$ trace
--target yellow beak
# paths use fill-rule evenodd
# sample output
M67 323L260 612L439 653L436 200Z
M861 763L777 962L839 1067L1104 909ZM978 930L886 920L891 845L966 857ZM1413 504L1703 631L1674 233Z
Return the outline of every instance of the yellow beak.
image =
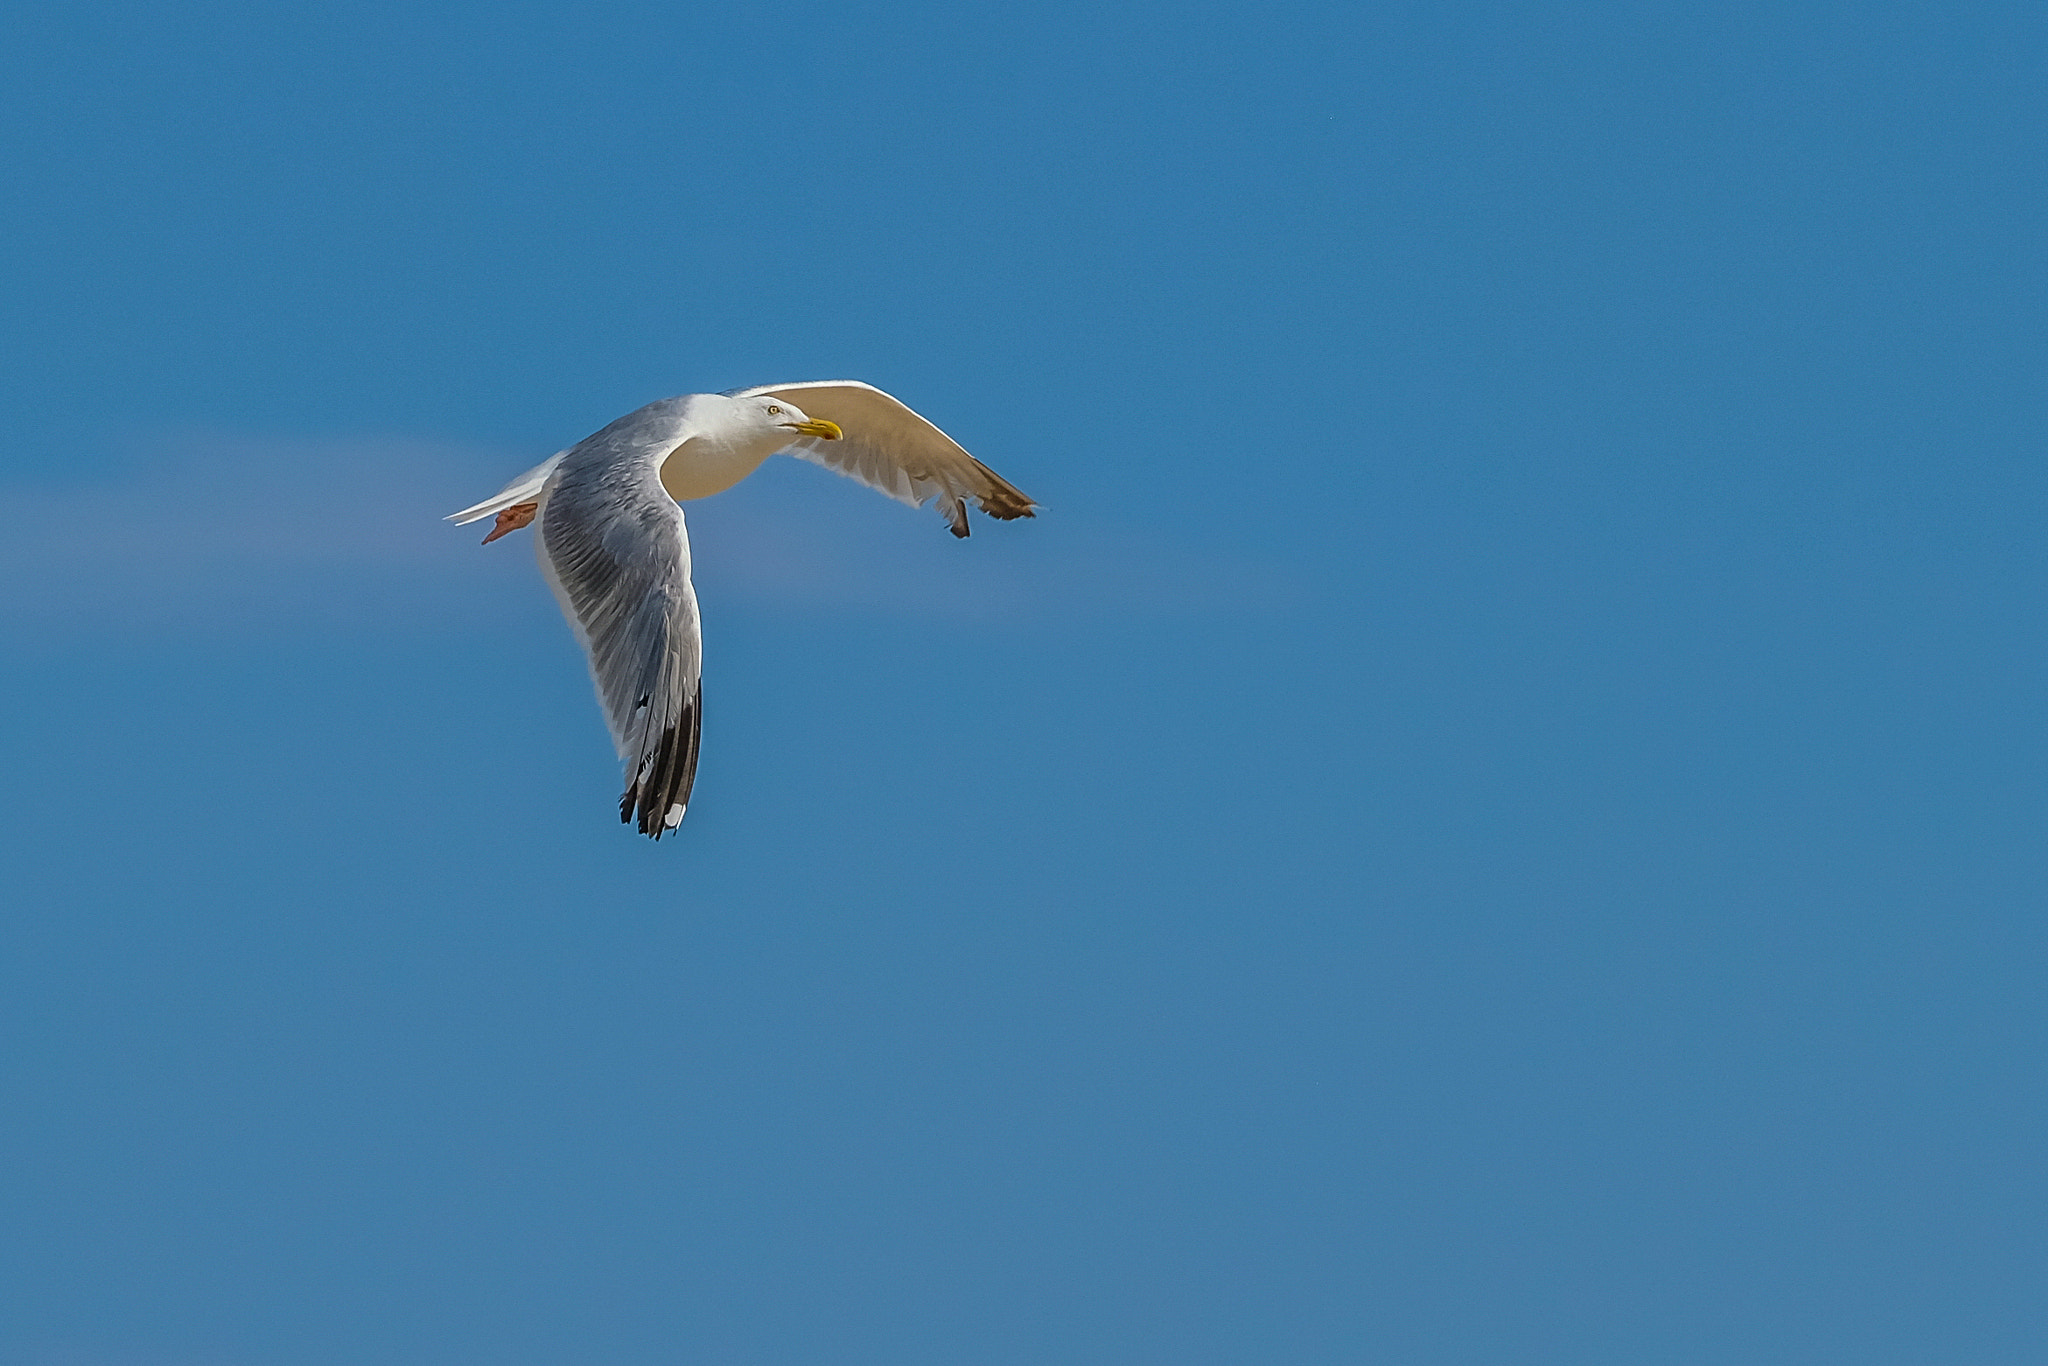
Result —
M781 424L803 435L828 440L837 440L843 438L843 431L836 423L821 419L814 419L801 422L794 422Z

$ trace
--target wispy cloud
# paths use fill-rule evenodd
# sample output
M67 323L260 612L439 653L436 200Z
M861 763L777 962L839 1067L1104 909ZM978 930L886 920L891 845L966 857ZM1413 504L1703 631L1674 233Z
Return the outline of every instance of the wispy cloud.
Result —
M188 436L162 443L143 456L110 460L103 476L76 485L5 490L12 531L0 546L0 573L16 590L0 603L0 620L19 628L282 625L300 623L328 626L433 620L481 588L453 536L430 513L490 462L481 452L410 439L297 440Z
M15 590L0 601L0 623L12 630L281 627L435 629L481 619L540 590L524 534L480 551L481 527L449 527L440 516L485 495L537 453L510 454L414 439L295 440L190 435L155 447L143 458L110 462L108 475L88 483L0 490L9 505L10 534L0 542L0 573ZM978 519L972 539L956 543L932 512L916 513L796 461L775 461L737 490L689 508L697 580L708 598L767 606L955 613L1008 619L1033 613L1146 613L1245 607L1286 595L1282 575L1055 510L1033 522L1005 527Z

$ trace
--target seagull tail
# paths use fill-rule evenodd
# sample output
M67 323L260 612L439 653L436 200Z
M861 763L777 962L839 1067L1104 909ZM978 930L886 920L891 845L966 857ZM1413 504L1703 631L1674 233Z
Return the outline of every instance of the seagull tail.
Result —
M516 478L498 493L483 501L450 515L444 519L459 525L469 524L521 503L537 501L547 480L561 460L564 453L560 453Z

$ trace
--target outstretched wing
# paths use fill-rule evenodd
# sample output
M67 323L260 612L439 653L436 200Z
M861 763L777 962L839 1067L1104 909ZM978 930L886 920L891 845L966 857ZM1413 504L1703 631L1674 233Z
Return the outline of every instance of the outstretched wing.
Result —
M659 484L657 457L604 446L595 439L566 453L548 481L536 529L536 545L544 572L585 650L606 720L626 769L620 817L656 840L682 822L697 768L701 727L701 633L682 511Z
M914 507L936 499L955 536L967 537L969 530L964 500L972 499L987 515L1003 520L1033 516L1036 503L975 458L932 423L889 394L859 381L835 380L768 385L729 392L732 397L774 396L788 399L810 416L835 422L843 431L843 440L806 439L789 447L791 453L851 478Z

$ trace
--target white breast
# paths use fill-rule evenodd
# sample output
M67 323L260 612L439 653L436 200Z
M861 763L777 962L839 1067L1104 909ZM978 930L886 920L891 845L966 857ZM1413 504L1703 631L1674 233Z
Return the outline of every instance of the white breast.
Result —
M661 467L660 478L669 495L679 501L708 497L728 489L749 475L783 443L771 437L765 440L757 436L748 441L724 441L710 436L700 435L683 442L667 458Z

